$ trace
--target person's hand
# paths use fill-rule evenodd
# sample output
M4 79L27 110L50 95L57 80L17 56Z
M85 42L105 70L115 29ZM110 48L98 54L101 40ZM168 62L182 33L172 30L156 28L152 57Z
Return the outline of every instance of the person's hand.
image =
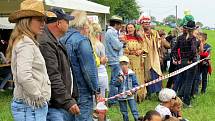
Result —
M134 93L135 95L136 91L132 90L130 90L133 95Z
M144 37L143 34L143 33L140 29L138 32L137 30L137 35L141 36L139 37Z
M173 64L176 65L177 65L177 61L173 60Z
M71 106L69 110L72 114L79 115L80 115L80 110L77 104L75 104Z
M177 62L179 63L177 64L182 64L181 60Z
M126 42L126 40L125 35L119 35L119 40L124 41L122 42Z
M141 50L137 50L136 52L136 56L138 56L142 54L144 52Z
M191 64L192 64L192 61L189 61L186 63Z
M182 111L178 111L178 119L183 119L182 115Z
M8 60L7 59L6 64L10 64L11 62L12 61Z
M106 56L104 56L100 58L100 63L104 65L105 64L107 63L108 59Z
M103 98L101 94L96 94L96 98L97 102L105 102L106 100L104 97Z
M133 95L131 91L127 92L127 95L129 96Z
M118 77L118 81L121 82L123 82L124 78L123 75L119 75Z

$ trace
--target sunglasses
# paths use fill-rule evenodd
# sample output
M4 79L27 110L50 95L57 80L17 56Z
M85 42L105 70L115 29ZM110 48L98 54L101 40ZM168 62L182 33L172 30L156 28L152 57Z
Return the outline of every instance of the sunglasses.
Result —
M176 97L173 97L175 98L171 98L174 100L176 100Z

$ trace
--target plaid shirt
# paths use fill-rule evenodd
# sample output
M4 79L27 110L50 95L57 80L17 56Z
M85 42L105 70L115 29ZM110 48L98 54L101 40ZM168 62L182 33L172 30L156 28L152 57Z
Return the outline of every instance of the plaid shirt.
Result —
M193 36L190 36L187 40L186 38L187 34L184 34L182 35L177 38L177 42L174 48L173 49L172 53L174 58L179 61L181 60L182 62L185 61L194 61L192 62L196 61L197 49L198 43L197 39Z

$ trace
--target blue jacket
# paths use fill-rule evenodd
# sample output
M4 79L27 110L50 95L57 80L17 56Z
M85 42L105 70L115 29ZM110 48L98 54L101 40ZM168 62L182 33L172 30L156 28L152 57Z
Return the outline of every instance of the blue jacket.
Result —
M106 52L108 59L108 64L110 65L119 64L119 56L122 56L123 52L122 53L123 49L123 43L120 42L119 37L119 36L116 29L112 27L109 27L105 35L105 39L104 44L106 51Z
M114 82L115 82L115 86L118 87L118 93L121 93L131 89L138 86L138 82L135 74L131 69L128 70L128 74L126 75L125 76L121 70L119 74L122 75L123 75L123 79L125 79L121 82L117 80L119 79L117 77ZM123 95L118 99L121 100L134 99L134 98L133 94L132 96Z
M98 88L98 76L97 69L94 58L93 54L93 50L89 39L86 37L82 35L76 30L72 28L70 28L66 34L65 35L65 36L60 39L60 42L65 45L66 48L68 53L71 64L70 65L73 72L73 78L77 83L80 94L86 93L93 93L97 92Z

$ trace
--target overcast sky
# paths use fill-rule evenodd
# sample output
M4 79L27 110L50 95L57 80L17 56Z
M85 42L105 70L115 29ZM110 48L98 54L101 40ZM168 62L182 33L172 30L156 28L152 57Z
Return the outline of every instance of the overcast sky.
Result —
M191 10L191 14L194 16L195 20L195 21L199 21L203 23L205 27L206 26L215 27L215 0L136 0L141 8L141 10L145 12L147 15L151 14L151 15L156 17L158 19L156 20L162 21L164 17L165 17L172 14L175 15L175 7L177 4L178 8L178 14L179 18L183 18L184 15L183 12L185 9L189 9Z

